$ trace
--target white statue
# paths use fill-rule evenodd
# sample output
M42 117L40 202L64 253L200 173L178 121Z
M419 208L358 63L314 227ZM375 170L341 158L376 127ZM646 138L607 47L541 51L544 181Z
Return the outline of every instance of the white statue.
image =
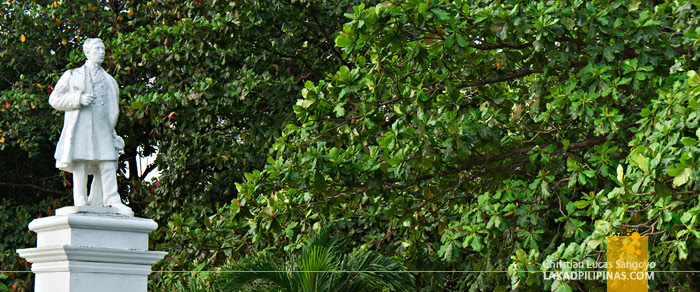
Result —
M56 109L65 111L64 124L55 154L57 168L73 173L73 193L75 206L103 206L116 208L119 214L133 216L132 210L122 203L119 195L116 177L118 154L124 146L124 142L114 129L119 113L118 86L114 78L101 68L105 53L104 45L99 38L85 40L83 47L87 60L82 67L66 71L59 80L49 98L49 104ZM93 175L89 198L87 191L88 175Z

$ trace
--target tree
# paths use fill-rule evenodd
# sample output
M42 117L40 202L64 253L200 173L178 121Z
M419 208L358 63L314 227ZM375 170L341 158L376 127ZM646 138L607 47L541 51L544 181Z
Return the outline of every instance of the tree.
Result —
M1 117L0 134L0 192L10 208L22 205L28 206L27 213L21 216L24 225L33 218L52 214L53 209L70 204L70 179L54 168L52 154L61 129L61 114L47 106L48 94L64 70L81 66L83 62L82 41L89 37L103 37L107 50L104 67L120 84L121 113L116 132L125 137L126 147L121 159L120 193L138 215L155 219L161 227L151 235L155 249L172 251L159 269L190 270L203 263L214 266L245 253L244 237L231 237L231 229L222 229L220 223L211 224L221 211L216 209L236 197L234 182L243 181L243 173L263 167L269 148L280 134L280 129L294 117L291 107L307 79L319 80L345 63L339 49L334 46L335 34L345 21L342 14L359 1L152 1L147 2L111 0L97 1L10 1L0 6L0 92ZM13 249L30 246L34 235L25 229L4 230L2 240L16 237L4 235L19 233L20 241L9 242L2 250L14 259L5 263L17 270L22 262ZM137 172L137 156L158 153L155 164L146 166L143 174ZM157 167L162 173L157 182L145 181L146 174ZM46 203L34 206L35 198L47 198ZM158 274L155 283L172 283L160 278Z
M698 2L610 1L433 1L408 0L356 6L335 42L349 63L320 82L307 82L301 97L293 107L297 120L287 125L264 169L247 174L237 199L229 207L257 243L294 249L300 237L293 236L315 225L337 223L362 249L374 249L402 256L411 270L457 270L541 271L544 260L591 261L604 251L604 237L635 229L650 237L651 257L661 270L692 269L697 263L692 254L698 243L697 223L697 116L698 80L693 68L698 68ZM446 273L418 275L417 286L429 289L484 290L522 289L583 290L605 287L601 282L557 282L527 273ZM684 283L693 287L700 280L680 274L664 275L651 283L653 289Z

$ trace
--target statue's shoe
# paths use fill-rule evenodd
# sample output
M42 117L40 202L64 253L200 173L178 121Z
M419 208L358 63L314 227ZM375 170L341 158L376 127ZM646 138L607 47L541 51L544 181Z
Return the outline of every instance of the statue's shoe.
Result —
M120 202L116 203L112 203L107 206L117 209L117 213L126 216L133 217L134 215L132 209Z

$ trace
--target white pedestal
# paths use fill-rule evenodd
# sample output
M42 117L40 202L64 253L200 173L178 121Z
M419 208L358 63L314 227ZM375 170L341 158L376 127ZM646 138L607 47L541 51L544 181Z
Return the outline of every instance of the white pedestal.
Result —
M85 291L120 292L145 292L147 288L147 277L151 270L151 266L164 257L168 253L148 250L148 233L156 229L157 225L155 221L148 219L124 216L116 214L116 209L105 207L66 207L56 210L56 216L35 219L29 225L29 229L37 233L37 247L17 250L19 254L32 264L32 270L36 275L35 292L81 292Z

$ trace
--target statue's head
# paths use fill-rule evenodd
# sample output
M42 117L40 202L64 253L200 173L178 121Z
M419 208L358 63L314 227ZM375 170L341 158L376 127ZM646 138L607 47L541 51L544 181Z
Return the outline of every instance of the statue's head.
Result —
M92 62L97 64L101 64L103 62L105 53L105 48L103 42L98 38L89 38L84 42L83 47L84 53L87 59Z

